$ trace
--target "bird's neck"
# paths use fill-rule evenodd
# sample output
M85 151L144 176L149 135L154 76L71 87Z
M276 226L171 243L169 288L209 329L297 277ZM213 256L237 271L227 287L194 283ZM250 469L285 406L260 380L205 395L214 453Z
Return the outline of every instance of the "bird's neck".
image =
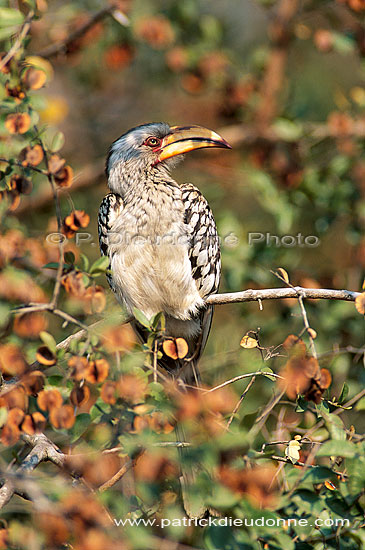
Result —
M178 188L176 181L171 177L167 168L162 164L148 167L134 163L120 163L111 169L108 180L108 184L111 191L120 195L126 203L133 201L137 198L143 196L155 195L163 191L167 188Z

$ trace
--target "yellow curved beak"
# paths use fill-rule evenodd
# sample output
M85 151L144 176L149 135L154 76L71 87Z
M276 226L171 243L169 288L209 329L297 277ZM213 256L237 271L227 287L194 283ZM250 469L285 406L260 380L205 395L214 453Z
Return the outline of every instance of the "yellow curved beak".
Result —
M162 161L172 157L178 155L197 149L211 147L226 148L231 149L231 146L217 133L204 127L195 125L191 126L177 126L171 127L171 133L164 138L161 145L161 151L158 160Z

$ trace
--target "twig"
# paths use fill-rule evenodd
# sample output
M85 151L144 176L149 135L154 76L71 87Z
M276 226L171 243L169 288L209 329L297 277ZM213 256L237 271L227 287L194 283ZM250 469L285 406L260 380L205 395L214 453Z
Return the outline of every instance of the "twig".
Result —
M356 403L364 396L365 396L365 389L363 389L346 403L342 405L342 407L337 409L331 414L336 415L342 414L348 407L350 407ZM306 432L303 435L303 437L308 437L324 425L324 420L321 420Z
M239 400L234 408L228 421L226 426L226 430L228 430L232 422L234 417L242 403L246 395L254 383L257 377L257 375L253 376L245 389L242 393Z
M116 9L114 5L111 4L103 8L91 15L88 21L86 22L73 32L69 33L66 39L60 42L55 43L48 46L36 54L44 58L50 58L60 53L67 54L70 50L70 46L84 35L89 30L97 23L102 20L105 16L109 14Z
M100 160L92 164L87 165L77 172L74 178L71 188L61 188L57 191L60 194L73 192L98 183L104 174L104 167L103 162ZM18 216L26 212L42 209L52 202L53 198L52 188L51 190L49 186L45 186L31 195L26 197L12 214Z
M18 314L31 313L36 312L47 311L63 319L69 323L75 324L83 329L83 330L88 331L88 326L84 324L80 321L74 317L63 311L59 309L54 307L53 303L48 303L44 304L33 304L26 306L21 306L12 310L11 309L11 313Z
M272 46L259 92L261 99L256 114L256 119L260 125L265 126L272 121L278 110L278 96L285 80L285 69L287 61L290 41L292 37L291 29L292 23L298 9L298 0L281 0L278 4L276 12L270 26Z
M302 291L298 291L297 296L304 324L305 332L307 332L310 341L310 345L311 351L313 356L317 359L317 353L315 347L314 340L312 336L312 332L310 327L306 310L304 304ZM295 287L287 280L283 276L277 272L270 271L290 288L295 289Z
M144 450L143 448L142 450L140 450L137 456L125 463L122 467L115 475L102 485L98 488L98 492L103 492L108 489L114 485L132 468L133 468L137 461L139 457L143 454Z
M289 498L292 496L296 489L300 484L300 483L303 479L308 469L312 466L311 463L312 461L315 457L318 450L320 446L320 444L316 443L315 442L312 448L311 448L309 453L304 464L303 468L292 487L287 496Z
M288 458L283 457L274 455L266 456L260 456L258 455L253 458L256 459L268 459L292 465L297 466L308 469L316 469L321 467L321 466L309 464L298 461L293 464L293 462ZM341 472L327 468L329 469L336 475L344 478L348 478L349 477L345 474Z
M285 393L285 389L273 396L273 397L266 407L264 409L260 416L256 419L254 424L249 432L249 437L253 439L261 429L265 423L270 413L280 400ZM271 372L270 375L271 377Z
M23 169L23 170L28 169L29 169L36 172L41 174L47 176L47 172L34 166L29 165L25 166L19 161L17 161L13 159L10 160L5 158L0 157L0 164L3 163L14 165L19 167Z
M293 298L298 298L298 294L303 296L303 298L318 299L328 299L350 301L355 301L356 297L360 295L360 292L345 290L323 289L310 289L297 286L292 288L280 288L260 289L256 290L250 289L238 292L212 295L206 299L206 303L210 305L221 305L231 303L245 302L263 300Z
M13 45L8 52L0 62L0 71L14 56L21 46L23 40L28 33L30 29L32 19L34 15L34 11L30 11L27 17L23 23L17 38Z
M32 471L43 461L48 460L61 467L64 465L65 455L43 434L37 434L32 436L25 434L22 437L24 441L33 447L30 452L17 470L16 474L26 474ZM12 476L11 475L0 489L0 509L6 505L12 497L16 489L16 477Z
M41 147L43 152L47 175L48 180L51 188L55 206L56 211L57 225L58 233L61 234L62 228L62 224L61 211L58 193L57 188L55 181L54 176L49 169L48 154L41 139L39 139L39 143ZM52 298L50 303L53 309L56 307L61 287L61 283L64 264L63 249L64 251L64 242L61 238L58 243L59 257L59 261L56 274L56 278ZM36 125L35 127L38 134L38 131Z
M196 388L195 386L191 386L187 385L187 387L189 387L201 390L205 393L210 393L222 388L230 384L242 379L250 377L255 377L260 375L268 377L272 377L271 376L276 378L283 379L284 378L279 375L274 373L262 371L258 371L256 372L239 375L216 386L207 390L203 388Z

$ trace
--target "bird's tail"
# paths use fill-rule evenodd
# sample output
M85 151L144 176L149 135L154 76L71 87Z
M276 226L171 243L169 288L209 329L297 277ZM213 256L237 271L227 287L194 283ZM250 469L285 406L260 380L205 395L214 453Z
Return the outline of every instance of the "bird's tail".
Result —
M202 465L198 463L191 464L189 460L188 449L184 446L187 442L186 440L184 428L180 422L175 427L175 431L179 454L181 471L180 481L183 503L186 514L190 518L201 518L205 516L209 510L205 504L203 496L197 489L196 484L196 480L199 473L202 469Z

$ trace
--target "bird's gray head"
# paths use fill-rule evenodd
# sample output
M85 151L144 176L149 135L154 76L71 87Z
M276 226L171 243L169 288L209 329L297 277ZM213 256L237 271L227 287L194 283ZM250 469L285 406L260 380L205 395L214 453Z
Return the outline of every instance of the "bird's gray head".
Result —
M229 144L218 134L201 126L170 126L165 123L149 123L131 129L115 141L110 149L106 165L106 171L111 189L118 192L120 178L129 183L140 179L141 174L150 174L156 171L161 171L171 168L176 162L175 157L195 149L207 147L217 147L230 148ZM118 173L118 178L114 176Z
M162 140L171 133L170 125L163 123L149 123L131 129L113 142L108 155L106 165L106 169L107 177L115 165L120 163L129 164L135 169L140 166L143 169L153 165L156 161L158 156L157 152L160 148Z

